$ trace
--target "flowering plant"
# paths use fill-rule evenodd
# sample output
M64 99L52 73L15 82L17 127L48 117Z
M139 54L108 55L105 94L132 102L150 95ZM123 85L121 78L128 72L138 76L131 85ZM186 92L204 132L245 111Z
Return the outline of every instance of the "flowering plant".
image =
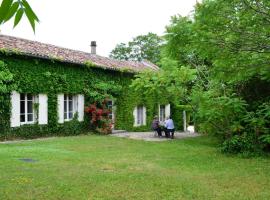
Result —
M85 112L89 114L91 119L90 122L94 129L103 134L110 134L112 131L112 123L110 119L109 120L109 115L111 111L110 109L109 111L107 104L107 100L105 99L100 103L94 102L96 103L91 104L85 108Z

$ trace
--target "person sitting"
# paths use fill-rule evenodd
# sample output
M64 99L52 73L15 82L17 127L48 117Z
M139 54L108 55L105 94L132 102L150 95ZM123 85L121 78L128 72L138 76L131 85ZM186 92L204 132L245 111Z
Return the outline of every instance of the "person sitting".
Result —
M152 122L152 129L157 132L159 137L162 137L162 134L161 129L159 123L159 121L157 116L155 116Z
M166 126L166 121L170 118L166 117L165 121L163 123L163 129L162 130L164 131L166 139L167 138L169 138L169 133Z
M168 117L167 118L165 121L165 127L167 131L167 135L166 136L168 135L168 138L171 134L171 139L174 139L174 134L175 130L174 123L171 117L172 116Z

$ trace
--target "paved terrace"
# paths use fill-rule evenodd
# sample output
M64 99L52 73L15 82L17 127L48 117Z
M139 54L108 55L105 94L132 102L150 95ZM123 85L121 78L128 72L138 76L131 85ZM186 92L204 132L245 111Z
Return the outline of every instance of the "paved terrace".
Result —
M128 138L132 139L148 141L159 141L157 142L168 141L172 139L168 138L164 137L160 138L156 135L154 135L154 132L129 132L121 130L117 130L108 136L117 137ZM17 143L33 141L41 140L48 140L58 138L60 137L48 137L46 138L29 139L25 140L14 140L4 141L0 141L0 144L4 144ZM185 138L201 136L197 133L185 132L175 132L175 139L181 139Z
M128 138L132 139L150 141L156 141L160 142L165 141L172 140L172 139L164 137L160 138L153 133L155 132L134 132L116 131L110 136L117 137ZM175 132L174 137L176 139L180 139L192 137L198 137L199 135L198 133L184 132Z

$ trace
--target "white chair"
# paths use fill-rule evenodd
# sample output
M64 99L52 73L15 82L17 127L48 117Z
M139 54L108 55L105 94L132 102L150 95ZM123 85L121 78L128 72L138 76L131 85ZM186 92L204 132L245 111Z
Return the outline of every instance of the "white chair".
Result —
M189 126L188 125L187 130L189 133L194 133L195 132L194 127L195 126Z

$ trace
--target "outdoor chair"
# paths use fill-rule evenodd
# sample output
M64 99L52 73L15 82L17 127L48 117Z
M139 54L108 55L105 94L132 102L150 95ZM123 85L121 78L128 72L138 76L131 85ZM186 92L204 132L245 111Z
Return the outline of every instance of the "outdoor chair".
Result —
M158 137L158 132L156 130L152 130L154 131L154 137Z

